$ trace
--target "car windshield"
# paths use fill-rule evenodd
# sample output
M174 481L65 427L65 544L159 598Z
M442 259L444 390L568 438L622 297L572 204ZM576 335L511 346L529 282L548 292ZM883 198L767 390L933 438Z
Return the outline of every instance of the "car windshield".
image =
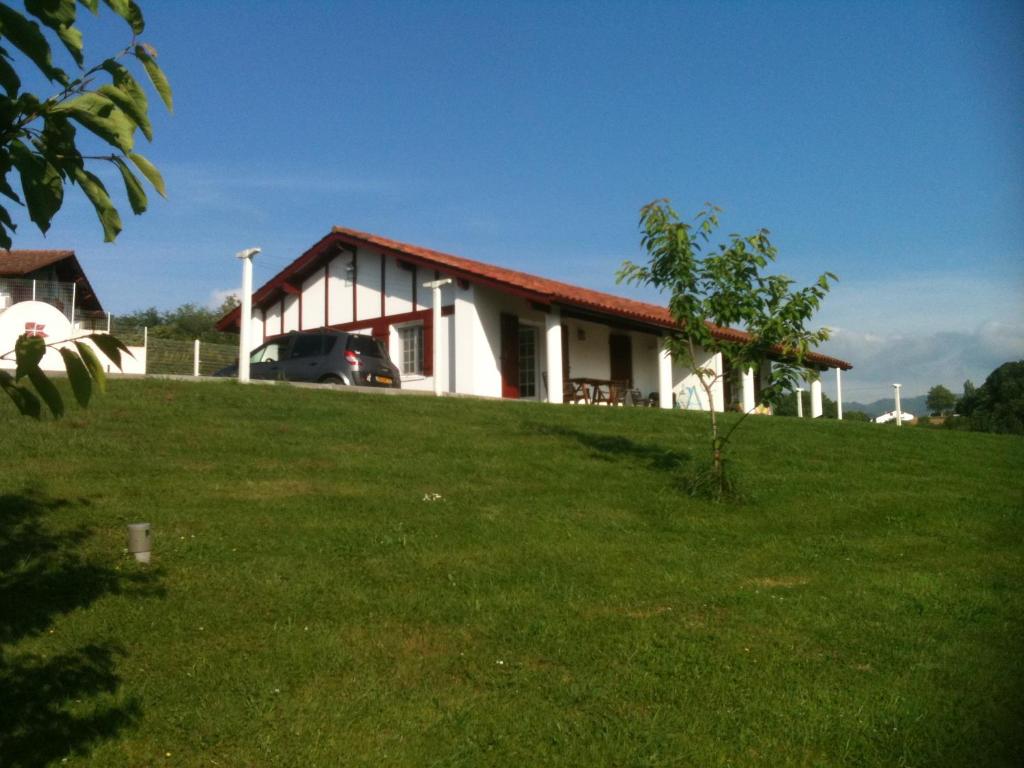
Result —
M283 340L272 341L265 344L253 351L250 358L250 363L265 363L276 362L280 360L284 351L287 346L288 339L281 339Z

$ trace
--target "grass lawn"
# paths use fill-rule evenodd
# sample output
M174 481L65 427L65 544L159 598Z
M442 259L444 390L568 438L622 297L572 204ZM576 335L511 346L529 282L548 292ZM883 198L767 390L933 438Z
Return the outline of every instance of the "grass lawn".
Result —
M58 422L33 423L0 406L4 458L0 474L0 765L183 766L1000 766L1024 765L1024 439L853 423L750 418L738 432L731 463L746 495L741 502L711 505L679 490L707 447L702 414L372 395L231 384L119 380L89 409ZM142 520L154 526L154 565L140 567L125 554L125 523Z

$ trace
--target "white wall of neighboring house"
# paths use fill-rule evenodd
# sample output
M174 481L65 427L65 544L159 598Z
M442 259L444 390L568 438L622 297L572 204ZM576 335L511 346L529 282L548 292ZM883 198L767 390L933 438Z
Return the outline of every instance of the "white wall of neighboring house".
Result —
M18 337L30 329L45 334L44 339L47 343L65 342L48 348L40 364L41 369L48 372L65 372L65 365L58 349L62 347L74 348L74 340L81 340L93 332L74 327L64 313L47 302L35 301L23 301L9 306L0 312L0 356L13 351ZM122 355L121 368L116 367L92 341L84 340L96 354L101 363L108 372L146 373L146 347L128 347L130 355ZM17 367L12 353L10 356L0 360L0 368L11 370Z

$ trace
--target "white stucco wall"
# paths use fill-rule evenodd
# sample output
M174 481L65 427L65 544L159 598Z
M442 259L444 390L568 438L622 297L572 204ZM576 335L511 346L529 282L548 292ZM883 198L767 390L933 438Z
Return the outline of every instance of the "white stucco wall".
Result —
M285 295L284 301L283 332L287 332L299 330L299 299L297 295Z
M679 408L694 410L708 410L708 397L695 372L678 362L673 362L673 371L674 391ZM698 348L699 362L701 366L713 369L716 375L722 374L722 359L720 354L712 355L704 350ZM724 391L721 379L717 379L712 387L712 394L716 411L724 411Z
M329 305L328 324L342 324L354 321L352 309L352 283L349 271L352 262L351 253L345 253L329 261L329 278L328 301Z
M276 302L265 310L265 335L269 337L281 334L283 332L282 325L282 320L280 310L280 302Z
M356 266L356 278L357 282L356 301L356 320L371 319L380 317L381 261L381 256L377 253L361 248L359 248Z
M304 281L302 287L302 312L301 325L302 329L319 328L325 324L325 278L323 270L319 270Z
M412 270L402 268L394 257L385 257L385 314L390 315L401 314L411 312L415 309L412 302L414 274ZM417 293L428 290L418 287Z
M264 339L264 329L263 312L255 307L252 312L250 324L250 337L253 348L262 344Z

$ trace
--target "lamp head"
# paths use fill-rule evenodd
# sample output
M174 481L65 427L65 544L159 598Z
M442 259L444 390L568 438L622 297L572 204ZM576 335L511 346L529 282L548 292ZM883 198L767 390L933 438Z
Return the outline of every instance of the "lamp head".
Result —
M261 248L257 247L252 247L236 253L236 258L241 260L250 259L261 252Z

